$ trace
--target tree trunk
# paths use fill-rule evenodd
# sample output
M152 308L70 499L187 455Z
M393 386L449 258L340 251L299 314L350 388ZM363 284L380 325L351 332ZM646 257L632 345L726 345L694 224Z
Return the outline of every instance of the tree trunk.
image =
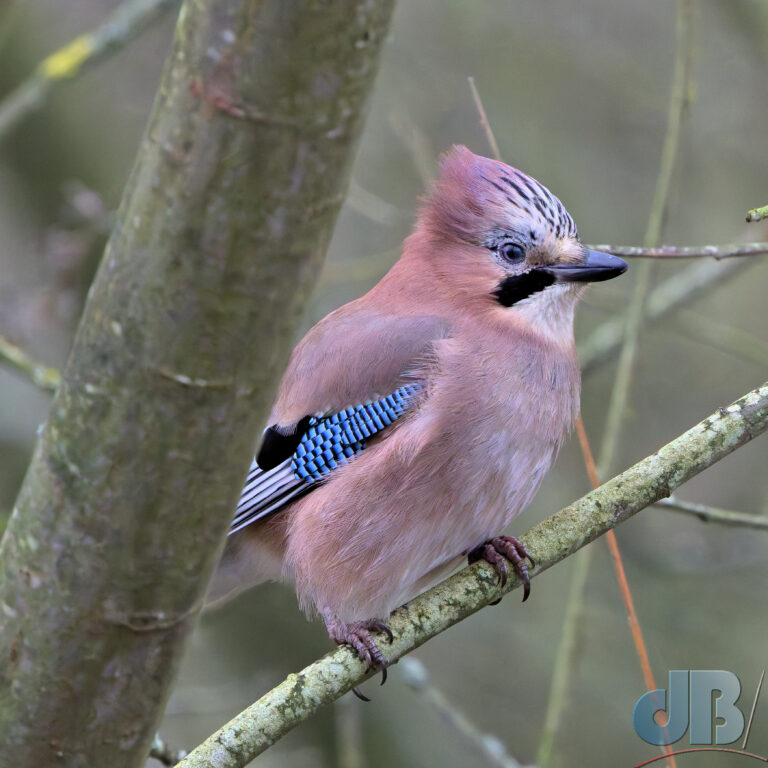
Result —
M305 299L314 282L345 192L353 152L393 4L390 0L190 0L182 8L170 57L113 232L91 291L68 363L0 549L0 754L6 766L137 766L143 763L248 466L255 433L262 426Z

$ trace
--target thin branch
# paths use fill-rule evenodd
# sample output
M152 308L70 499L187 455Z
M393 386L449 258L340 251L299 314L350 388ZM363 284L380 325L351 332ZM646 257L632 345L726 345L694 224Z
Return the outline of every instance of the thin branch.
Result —
M457 735L482 762L482 764L494 768L521 768L521 764L509 755L503 742L492 734L484 733L450 702L442 692L430 683L429 674L425 666L418 659L408 657L402 660L400 664L401 675L407 685L419 694L423 701L433 709L453 732Z
M368 764L365 753L365 746L363 736L363 711L357 700L350 697L338 699L334 704L334 712L336 747L336 768L365 768Z
M0 139L6 136L23 118L44 105L52 89L63 81L76 77L87 67L121 49L164 14L180 5L180 0L127 0L109 15L104 23L95 29L76 38L44 59L30 76L0 102Z
M680 485L768 429L768 381L727 408L720 409L663 448L531 529L522 539L538 564L532 574L538 575L640 511L676 490ZM197 747L179 764L183 768L241 768L324 705L336 699L372 675L349 647L342 646L285 680ZM394 633L393 643L387 645L383 636L379 638L388 660L392 663L438 634L519 586L518 579L511 579L501 588L491 566L477 562L410 602L407 608L395 610L388 622Z
M174 750L161 738L159 734L156 734L150 749L149 757L160 762L162 765L170 767L177 765L187 754L186 750Z
M746 217L746 221L750 223L753 222L758 222L764 219L768 218L768 205L760 207L749 210Z
M768 516L752 514L721 509L688 501L679 500L673 497L657 501L655 506L694 516L705 522L712 522L728 526L743 527L768 531Z
M572 670L571 665L576 655L578 631L584 609L583 597L594 551L590 546L576 554L573 568L569 578L570 583L561 633L554 664L544 724L539 741L537 761L543 768L550 764L554 748L555 738L559 730L561 718L567 702L568 684Z
M59 371L36 361L25 351L0 335L0 361L8 364L23 374L37 386L46 391L51 392L56 390L60 382L60 376Z
M736 259L719 263L714 261L702 261L679 271L655 287L649 294L644 309L644 322L655 322L661 319L704 294L716 286L721 288L724 283L757 263L751 260L742 260ZM617 318L601 324L585 341L577 346L583 374L609 359L621 345L623 336L624 318Z
M717 245L689 246L675 246L663 245L656 247L616 246L607 244L593 245L587 246L592 249L610 253L621 257L659 259L672 259L713 258L717 260L768 254L768 242L751 242L747 243L736 243Z

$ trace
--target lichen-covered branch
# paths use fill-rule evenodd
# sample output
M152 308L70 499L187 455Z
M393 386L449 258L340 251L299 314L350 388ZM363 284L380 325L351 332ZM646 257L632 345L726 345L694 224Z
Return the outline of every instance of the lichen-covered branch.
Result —
M181 0L125 0L100 26L90 32L82 34L44 59L37 67L33 73L0 102L0 139L16 126L23 118L44 105L52 89L59 84L75 77L86 68L122 48L165 13L179 6Z
M758 222L764 219L768 218L768 205L749 210L746 217L746 222Z
M593 249L611 253L618 256L631 258L670 259L712 258L719 260L768 254L768 242L749 242L714 245L692 246L675 246L663 245L656 247L624 246L618 246L606 244L587 246Z
M360 0L189 0L183 7L151 117L55 398L0 548L0 763L10 766L102 766L135 768L145 761L182 652L218 556L252 452L252 441L266 418L307 295L314 285L346 188L354 150L393 4Z
M58 371L35 360L24 350L0 335L0 362L9 365L24 375L37 386L46 391L55 391L60 381L60 375Z
M661 498L667 497L680 485L768 429L768 382L726 408L721 408L664 447L530 530L522 539L536 561L535 575L550 567ZM183 768L241 768L305 719L370 676L350 648L340 647L281 683L197 747L179 765ZM492 568L481 562L467 568L410 602L407 608L396 610L388 620L395 637L390 646L382 636L379 643L391 663L518 586L518 580L511 580L502 589Z

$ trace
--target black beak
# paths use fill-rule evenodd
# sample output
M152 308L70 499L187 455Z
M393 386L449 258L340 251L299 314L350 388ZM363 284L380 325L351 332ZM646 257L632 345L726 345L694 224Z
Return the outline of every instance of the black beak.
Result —
M597 251L588 250L582 263L572 263L554 264L536 268L536 270L550 275L558 282L596 282L608 280L618 276L625 272L629 265L623 260L613 255Z

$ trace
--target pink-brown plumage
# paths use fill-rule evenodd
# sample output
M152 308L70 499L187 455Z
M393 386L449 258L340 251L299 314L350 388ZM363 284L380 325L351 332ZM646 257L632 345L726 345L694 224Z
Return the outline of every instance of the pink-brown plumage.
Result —
M507 166L456 147L443 157L440 178L421 210L415 231L406 241L402 257L372 291L327 316L308 333L291 356L269 423L289 428L307 414L332 412L386 395L407 381L421 382L418 400L403 416L315 490L233 536L219 576L218 595L271 577L293 580L302 608L322 614L334 639L345 640L348 628L371 619L380 619L455 568L468 553L497 534L531 501L578 413L580 375L574 349L573 314L582 289L588 251L579 242L574 223L558 200L536 182ZM508 303L535 278L543 282L528 298ZM524 261L509 260L509 243L524 249ZM615 275L623 268L610 261Z

